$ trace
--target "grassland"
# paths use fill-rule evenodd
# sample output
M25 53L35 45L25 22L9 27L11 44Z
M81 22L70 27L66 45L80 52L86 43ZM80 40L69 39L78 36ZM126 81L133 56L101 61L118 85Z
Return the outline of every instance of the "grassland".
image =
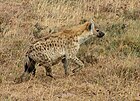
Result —
M140 101L140 8L140 0L0 0L0 101L73 101ZM89 18L94 17L96 25L107 34L103 39L92 39L88 41L82 45L78 55L81 60L85 63L85 67L78 73L65 77L63 68L61 63L53 67L53 73L56 79L56 80L50 78L45 76L45 71L43 67L37 66L37 71L36 76L29 81L18 84L14 84L14 79L20 76L23 70L24 55L30 43L39 38L56 32L72 26L77 25L85 19L91 19ZM70 68L74 68L75 64L71 64Z

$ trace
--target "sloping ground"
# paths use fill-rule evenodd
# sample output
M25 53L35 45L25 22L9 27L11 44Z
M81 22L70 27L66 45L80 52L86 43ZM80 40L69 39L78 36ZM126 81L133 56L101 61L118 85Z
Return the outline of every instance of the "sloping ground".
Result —
M0 2L0 101L44 101L102 101L140 101L140 15L138 7L140 6L139 2L135 0L132 1L128 0L121 1L119 0L105 0L101 2L97 0L94 1L90 0L87 2L84 0L70 1L72 0L62 0L58 2L57 0L48 1L43 0L23 1L22 0L13 2L15 0L6 0ZM43 26L48 26L56 31L56 30L78 24L82 18L87 19L94 15L95 16L97 25L104 31L106 32L106 36L102 39L93 39L83 45L80 50L78 56L85 62L85 67L79 72L75 74L70 73L71 76L65 77L63 68L61 63L53 67L53 72L55 79L50 78L45 76L45 71L43 67L37 66L37 72L35 78L32 78L30 81L17 84L14 81L14 79L20 76L23 71L23 67L24 55L30 42L31 42L37 38L42 36L42 25L37 27L36 23L43 24ZM70 68L72 69L77 65L71 64ZM47 31L44 35L48 34L48 28Z
M15 100L24 101L38 101L42 100L51 101L67 101L65 100L72 101L72 100L79 101L89 101L87 100L96 101L114 101L118 100L121 101L123 100L128 101L132 101L137 98L139 97L140 88L138 76L140 71L138 69L137 65L139 64L139 60L127 60L121 61L114 59L108 59L102 58L100 62L92 66L91 65L87 65L83 70L76 74L71 74L70 76L66 77L65 78L64 73L61 64L58 65L53 67L55 80L45 76L45 72L43 67L37 68L37 73L36 77L27 82L24 82L19 84L15 84L13 81L14 77L15 77L14 73L7 74L5 77L6 79L3 78L3 82L0 85L1 93L0 91L1 100L8 100L17 101ZM136 62L132 64L133 68L126 69L128 68L124 67L123 67L127 61L134 61ZM12 70L8 70L4 72L12 72Z
M122 60L114 59L111 57L110 59L104 58L99 60L98 64L93 64L93 66L89 65L86 65L86 67L82 69L83 70L76 74L72 74L68 77L65 77L64 74L63 69L61 64L58 65L53 67L54 73L53 73L56 80L54 80L50 78L45 76L45 73L44 68L40 67L37 68L37 73L36 77L27 82L16 84L13 82L15 77L15 72L20 71L21 69L19 68L15 71L15 69L11 70L12 69L7 69L14 65L12 65L3 70L2 81L0 85L0 89L1 89L0 95L2 100L11 100L16 101L14 100L25 101L33 101L31 100L38 101L42 100L53 101L57 101L61 100L63 101L67 100L72 101L70 100L81 101L89 100L94 101L113 101L120 100L131 101L139 97L140 88L139 79L139 66L138 68L139 63L139 59L128 59ZM133 63L129 64L130 67L127 67L130 62L130 61Z

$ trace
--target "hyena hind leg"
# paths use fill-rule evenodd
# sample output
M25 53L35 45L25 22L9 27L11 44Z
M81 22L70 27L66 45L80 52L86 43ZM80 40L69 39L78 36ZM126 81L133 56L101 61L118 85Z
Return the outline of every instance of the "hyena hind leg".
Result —
M68 70L68 59L64 58L63 60L62 58L63 68L64 66L65 75L69 75Z
M46 62L39 65L44 67L46 72L46 76L48 76L52 78L53 78L52 73L51 65L52 67L51 63Z
M52 70L51 67L47 66L45 66L46 74L46 76L48 76L52 78L53 78L52 74Z
M32 75L35 76L36 72L36 68L34 68L33 72L32 70Z

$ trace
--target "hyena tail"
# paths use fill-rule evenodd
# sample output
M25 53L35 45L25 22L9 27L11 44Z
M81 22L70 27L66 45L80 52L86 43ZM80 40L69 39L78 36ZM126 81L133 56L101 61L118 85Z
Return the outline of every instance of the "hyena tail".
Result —
M36 71L35 66L36 62L31 58L28 56L27 55L27 59L24 66L24 72L31 73L32 71L35 76L35 69Z
M28 80L29 78L29 74L32 73L33 75L34 76L35 76L35 72L36 72L35 66L36 62L31 58L28 56L26 56L26 58L24 66L24 71L20 78L21 78L21 80L22 82L24 78L25 79Z

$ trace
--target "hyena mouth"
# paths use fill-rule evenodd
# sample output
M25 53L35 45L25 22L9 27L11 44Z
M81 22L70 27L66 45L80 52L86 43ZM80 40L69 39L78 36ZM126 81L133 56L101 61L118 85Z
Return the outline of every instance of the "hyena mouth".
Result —
M100 30L97 36L99 38L101 38L106 34L101 31Z

